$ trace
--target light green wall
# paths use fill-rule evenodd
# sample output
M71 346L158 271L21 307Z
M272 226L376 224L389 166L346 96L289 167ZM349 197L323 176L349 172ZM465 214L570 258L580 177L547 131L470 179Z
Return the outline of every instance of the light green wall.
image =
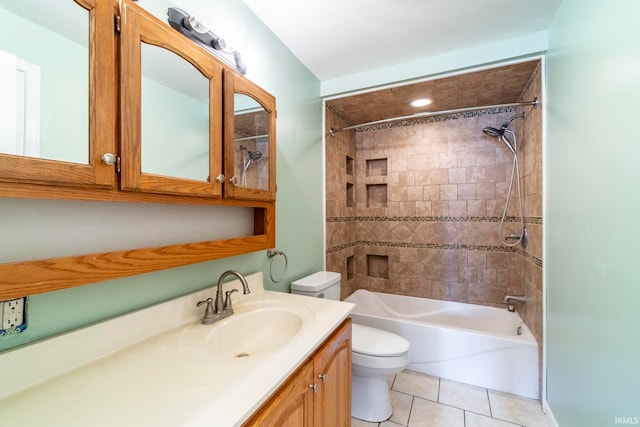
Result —
M547 31L539 31L517 37L449 52L438 55L427 57L390 66L322 81L321 96L327 96L399 82L463 70L469 68L501 61L534 55L544 52L547 48Z
M546 181L547 207L545 217L547 232L546 247L548 402L560 426L614 426L616 417L640 417L640 325L638 264L640 257L638 247L640 207L640 147L637 136L637 101L640 96L640 28L637 21L640 14L640 2L633 0L599 1L563 0L549 32L549 49L547 65L547 98Z
M0 351L173 298L214 284L225 269L233 268L245 273L265 271L267 288L282 291L288 290L290 280L323 268L322 217L322 103L319 97L320 83L253 14L240 0L222 0L216 2L215 17L225 28L212 27L221 35L234 32L233 38L227 36L241 52L256 52L260 57L259 62L250 65L248 77L274 95L277 100L277 222L276 246L287 254L289 261L287 273L282 284L273 284L268 278L269 261L264 251L246 255L55 292L29 297L29 327L22 335L0 337ZM25 237L29 238L29 223L20 220L20 215L3 216L1 212L11 206L12 212L21 205L21 200L0 199L0 216L5 226L20 229ZM70 238L79 233L91 233L91 227L112 227L117 233L117 223L87 225L83 210L78 208L73 212L79 219L77 227L66 226ZM168 2L140 0L138 4L150 8L165 21ZM188 11L195 6L188 0L170 3ZM140 222L140 233L163 233L162 229L152 229ZM50 227L62 227L63 219L54 216L49 219ZM148 205L150 215L163 205ZM49 202L42 201L38 208L46 211ZM40 248L34 246L31 253L37 259ZM23 203L25 210L34 208L32 203ZM275 274L279 275L282 264L277 262ZM3 241L2 245L12 245L12 241ZM52 240L44 245L56 245Z

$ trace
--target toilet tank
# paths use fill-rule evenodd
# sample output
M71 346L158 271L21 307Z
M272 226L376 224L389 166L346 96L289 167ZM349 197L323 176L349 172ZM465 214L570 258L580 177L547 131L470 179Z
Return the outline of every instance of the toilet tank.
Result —
M333 300L340 300L340 281L341 277L340 273L327 271L321 271L299 279L291 283L291 293L304 295L321 298L325 298Z

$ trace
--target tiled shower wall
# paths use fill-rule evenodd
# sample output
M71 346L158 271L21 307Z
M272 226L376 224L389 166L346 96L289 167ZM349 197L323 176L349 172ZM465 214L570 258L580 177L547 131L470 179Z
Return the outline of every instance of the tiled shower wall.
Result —
M542 197L541 109L527 107L525 120L516 119L510 127L517 135L526 224L529 243L526 249L505 247L498 239L499 222L507 195L512 166L512 156L503 144L483 134L482 129L487 126L498 127L519 111L512 109L490 110L368 127L327 136L327 270L341 272L343 279L343 297L360 288L375 291L504 307L502 300L505 294L526 294L528 302L519 310L540 344L542 340ZM537 69L521 98L528 101L541 96L540 73ZM504 234L515 232L519 226L517 216L517 198L512 198ZM348 126L338 112L328 110L327 128Z
M527 299L527 303L520 307L520 311L525 321L536 337L538 343L542 344L543 317L542 308L543 297L542 292L543 263L542 237L543 211L542 202L543 198L542 165L542 107L536 109L522 108L517 112L525 112L525 120L519 120L515 128L516 134L522 141L518 147L518 154L521 162L520 167L525 217L525 225L527 229L528 243L526 249L520 249L518 253L521 259L522 267L519 271L521 288ZM542 103L542 80L539 65L520 99L527 102L536 98Z
M356 204L355 193L356 183L355 162L356 154L355 131L346 131L337 133L333 136L327 136L325 156L326 160L326 183L327 253L326 258L327 270L341 272L341 299L345 298L358 288L355 279L355 265L357 241L356 230ZM340 128L350 125L339 114L327 109L326 116L326 130ZM349 162L350 168L346 170Z

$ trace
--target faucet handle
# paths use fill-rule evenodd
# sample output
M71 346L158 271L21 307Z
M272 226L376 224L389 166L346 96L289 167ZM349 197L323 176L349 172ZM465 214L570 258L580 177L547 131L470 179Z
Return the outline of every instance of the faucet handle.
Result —
M207 304L202 322L201 323L206 325L209 324L213 323L215 320L215 316L213 304L213 298L207 298L206 300L200 301L195 305L199 306L206 303Z
M231 296L233 293L238 291L237 289L233 289L225 292L224 311L233 311Z

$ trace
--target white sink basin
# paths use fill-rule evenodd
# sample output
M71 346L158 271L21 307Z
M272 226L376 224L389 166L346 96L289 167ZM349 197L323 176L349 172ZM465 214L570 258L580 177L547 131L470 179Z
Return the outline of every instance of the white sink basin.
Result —
M311 311L301 306L261 300L253 303L249 302L239 305L235 309L234 314L211 325L192 324L186 327L179 337L178 347L179 351L191 350L195 347L202 346L208 355L228 359L233 358L240 359L257 357L285 349L300 333L314 322L314 317Z

